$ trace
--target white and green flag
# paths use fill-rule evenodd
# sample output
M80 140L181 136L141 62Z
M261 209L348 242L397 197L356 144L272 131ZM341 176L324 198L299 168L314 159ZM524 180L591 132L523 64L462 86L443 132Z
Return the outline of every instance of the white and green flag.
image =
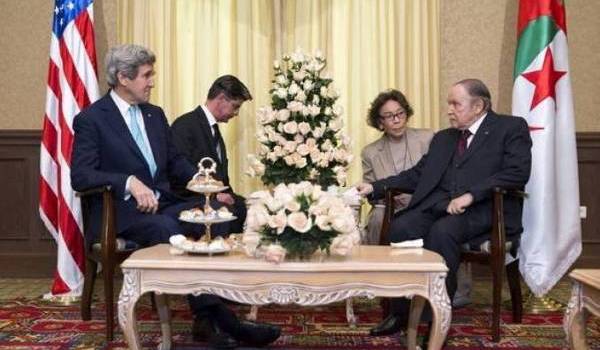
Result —
M525 189L529 195L524 204L523 220L524 232L521 239L520 256L520 270L531 291L538 296L545 295L567 271L581 253L581 226L579 214L579 191L574 112L569 70L565 10L563 0L520 0L518 26L518 44L515 58L512 109L513 114L527 119L533 141L531 177Z

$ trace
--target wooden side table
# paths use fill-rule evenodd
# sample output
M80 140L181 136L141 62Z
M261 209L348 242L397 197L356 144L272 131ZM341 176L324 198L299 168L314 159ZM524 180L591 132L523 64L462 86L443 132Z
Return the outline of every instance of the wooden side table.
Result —
M600 269L575 269L569 275L573 280L573 286L571 298L568 304L563 321L563 325L569 344L572 349L588 349L585 333L585 322L589 311L597 317L600 317Z

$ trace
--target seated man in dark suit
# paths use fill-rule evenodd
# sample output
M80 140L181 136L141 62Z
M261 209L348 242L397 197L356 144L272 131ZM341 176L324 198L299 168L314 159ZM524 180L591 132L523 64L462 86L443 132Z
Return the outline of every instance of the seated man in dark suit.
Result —
M161 108L148 103L153 85L155 55L145 48L135 45L122 45L111 49L106 57L106 75L111 91L77 115L73 122L75 135L72 155L71 180L74 190L81 191L104 185L111 185L114 193L117 233L121 237L134 242L143 247L168 242L170 236L177 234L200 233L201 225L183 224L178 220L179 211L199 205L191 201L186 201L174 194L171 188L172 182L186 184L195 173L195 168L182 156L178 153L172 141L168 122ZM205 302L203 312L212 323L213 328L208 340L214 347L229 348L237 346L239 341L260 346L274 341L279 335L279 328L268 325L239 321L233 312L226 307L218 297L210 295L201 295L190 299L201 299ZM90 242L97 241L101 218L101 198L91 202L92 214L86 233Z
M224 75L214 81L208 92L207 101L202 105L176 119L171 127L174 142L178 149L192 164L197 164L203 157L209 157L217 162L216 178L224 183L229 189L216 195L216 200L222 205L226 205L237 219L233 222L216 225L216 234L236 233L243 232L243 226L246 216L245 198L235 193L232 188L229 179L227 150L219 129L218 123L226 123L237 115L243 103L253 99L247 87L237 78L231 75ZM193 194L187 191L188 196Z
M382 198L386 188L397 187L408 189L413 192L412 198L405 210L396 214L390 226L390 240L396 242L423 238L425 247L438 253L444 258L449 269L446 281L447 291L451 301L456 290L456 275L459 265L461 245L473 239L487 235L491 228L492 221L491 208L492 188L499 187L522 189L528 181L531 167L531 139L526 121L522 118L498 115L492 111L490 93L482 81L475 79L466 79L455 84L450 88L447 101L449 121L452 127L436 133L431 142L428 153L412 168L393 176L373 182L358 185L359 192L374 199ZM406 326L410 301L405 298L392 299L390 315L371 331L371 335L390 335ZM519 199L507 198L504 205L507 240L523 231L521 222L522 204Z

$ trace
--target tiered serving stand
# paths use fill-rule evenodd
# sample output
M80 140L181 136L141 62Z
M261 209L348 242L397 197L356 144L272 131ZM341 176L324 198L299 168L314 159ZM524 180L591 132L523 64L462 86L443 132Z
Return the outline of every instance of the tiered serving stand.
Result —
M195 254L220 254L229 252L233 248L223 239L224 246L210 248L214 240L211 234L211 225L235 220L237 217L232 215L227 217L220 217L218 211L211 207L210 203L212 195L228 189L228 186L224 186L219 182L212 178L211 174L216 172L216 163L211 157L204 157L198 164L199 170L188 184L187 189L191 191L203 194L205 197L205 202L203 210L204 216L195 218L183 217L180 215L179 219L186 222L198 224L204 224L206 228L205 233L198 242L206 242L206 248L199 247L196 241L191 244L175 246L188 253Z

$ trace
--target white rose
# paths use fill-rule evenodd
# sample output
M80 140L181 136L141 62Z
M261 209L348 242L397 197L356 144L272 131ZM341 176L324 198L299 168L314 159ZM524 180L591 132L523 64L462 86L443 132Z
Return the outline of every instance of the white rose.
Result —
M286 253L286 250L281 245L277 244L270 244L266 249L264 255L264 257L266 261L278 264L284 261Z
M324 133L325 129L326 128L319 127L315 127L312 131L312 135L316 138L318 139L322 137Z
M253 256L260 241L260 236L257 232L253 231L245 231L242 236L242 241L246 255L251 257Z
M324 151L328 151L332 149L333 147L333 146L330 140L328 139L322 143L320 148Z
M301 48L297 48L295 52L290 55L292 62L296 63L300 63L304 61L305 59L304 55L300 49Z
M283 183L276 186L273 191L273 197L278 200L282 203L286 203L290 201L294 200L294 197L291 190L284 184Z
M343 185L346 183L347 178L347 174L345 171L341 171L336 173L336 180L338 184Z
M306 93L305 95L304 91L299 91L295 98L295 100L301 102L305 102L306 100Z
M291 153L295 152L296 148L296 143L293 141L286 141L285 145L284 145L283 149L287 154L291 154Z
M320 95L322 98L326 98L327 96L327 88L325 86L321 86L320 91Z
M288 226L295 230L295 231L303 233L307 232L311 229L312 225L312 220L306 216L304 212L293 212L288 217Z
M288 83L287 78L282 74L280 74L276 76L276 82L281 85L283 86L287 84Z
M310 105L309 108L309 112L311 116L315 117L319 115L320 113L320 107L315 105Z
M319 228L320 229L324 231L330 231L331 229L331 225L329 220L329 216L325 215L317 215L315 219L315 222L316 224Z
M263 200L264 204L271 213L274 213L278 211L283 207L283 203L280 201L272 197L268 197Z
M343 119L338 117L333 119L329 122L329 128L335 132L339 131L342 128L343 124Z
M319 171L315 168L311 168L308 175L309 179L313 179L313 180L317 178L319 174Z
M279 145L276 145L273 149L273 153L278 157L282 157L284 154L283 148Z
M354 218L352 215L349 216L341 214L335 214L330 216L329 220L330 219L332 226L334 230L342 233L346 233L351 231L355 225Z
M302 115L306 117L306 116L310 115L310 111L308 107L309 106L303 106L301 112Z
M295 200L290 200L292 201L288 201L285 205L285 209L286 209L291 212L296 212L300 210L301 206L299 202Z
M297 152L302 156L306 156L310 153L310 149L309 148L306 144L302 143L297 146L296 151Z
M304 135L308 134L311 130L310 124L306 122L300 122L298 125L298 129L302 135Z
M293 96L297 94L300 90L299 86L295 83L292 83L288 89L288 92L290 96Z
M317 164L322 158L322 154L321 152L317 150L314 150L310 152L310 157L313 163Z
M337 98L339 96L339 92L332 86L334 85L330 85L328 88L327 95L329 98Z
M303 104L297 101L290 101L287 106L288 109L292 112L301 112L304 106Z
M284 88L278 88L275 92L275 93L279 98L284 99L286 98L288 94L286 89Z
M276 119L280 121L286 121L289 119L290 115L290 111L287 109L281 109L276 112Z
M318 149L316 144L316 140L313 138L307 138L305 143L311 152Z
M331 106L330 108L329 106L325 108L324 114L327 116L328 116L332 115L332 111Z
M266 156L266 158L270 161L274 163L280 157L274 152L269 152Z
M269 214L266 208L261 204L257 204L251 206L248 210L246 223L247 225L247 229L251 231L259 231L263 226L267 224L268 220Z
M340 116L343 114L343 107L339 105L334 105L332 110L333 114L339 117Z
M284 230L286 225L287 225L287 217L284 210L283 209L278 211L276 215L271 215L268 220L268 225L272 228L277 229L277 234L281 234Z
M314 83L309 79L307 80L305 80L303 84L303 87L305 91L309 91L314 87Z
M300 134L296 134L294 137L294 141L296 144L300 144L304 142L304 137Z
M298 126L296 122L294 121L288 121L290 122L286 122L283 126L283 131L287 133L288 134L296 134L298 130Z
M347 156L347 152L342 148L337 148L334 152L334 159L338 161L339 162L343 162L346 160Z
M353 238L348 235L339 235L334 238L330 246L330 253L337 255L345 256L350 253L355 245L353 241Z
M280 62L278 60L274 60L273 63L273 68L277 70L280 68Z
M324 57L322 51L319 49L316 50L314 55L317 60L322 61L324 60Z
M313 95L312 103L315 105L319 105L320 100L319 96L315 94L316 95Z
M288 155L283 158L285 163L286 163L286 165L290 166L294 165L295 161L294 160L291 156L292 155Z
M306 158L301 158L295 161L295 167L300 169L305 167L307 165L307 161Z
M256 133L257 140L261 143L266 143L270 140L269 139L267 135L264 131L265 130L261 130Z
M306 76L306 72L303 70L299 70L301 71L294 72L293 75L294 80L299 81L299 82L303 80Z

